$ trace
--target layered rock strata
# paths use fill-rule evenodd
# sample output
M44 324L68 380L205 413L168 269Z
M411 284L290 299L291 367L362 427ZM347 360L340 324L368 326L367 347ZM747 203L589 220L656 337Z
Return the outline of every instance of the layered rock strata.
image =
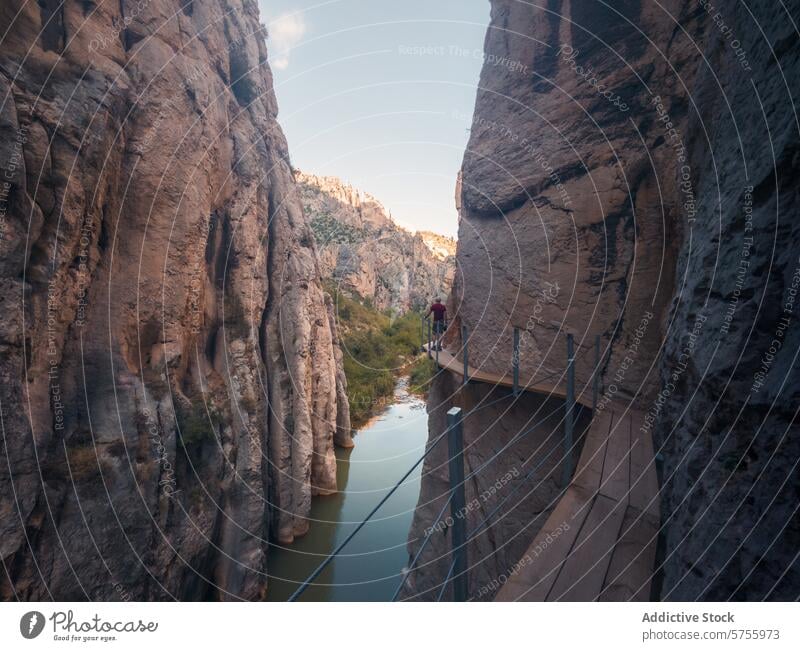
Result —
M451 298L458 325L466 326L472 365L502 375L510 370L513 328L521 329L520 364L523 381L554 377L563 387L567 332L575 336L578 391L591 391L595 366L594 339L599 335L601 405L641 410L663 463L661 553L656 569L655 593L669 599L786 598L797 592L797 461L800 457L793 405L797 399L796 329L797 226L798 123L792 107L797 104L798 39L784 7L764 1L719 9L705 2L524 2L493 0L482 74L457 196L461 219L457 256L459 272ZM469 546L477 574L512 572L514 560L506 557L507 526L500 521ZM439 484L427 476L409 548L413 556L430 512L423 504ZM501 442L485 435L472 452L485 458L501 449ZM493 427L493 416L474 415L472 432ZM436 380L429 409L438 411L445 380ZM462 345L458 327L447 335L452 349ZM443 431L442 422L431 419L431 439ZM472 597L481 589L471 581Z
M356 189L334 177L322 177L298 172L296 176L306 214L314 230L320 254L320 270L323 278L331 280L339 289L369 301L380 310L392 309L397 314L427 307L436 296L445 297L450 292L455 272L455 241L442 235L423 231L413 233L395 223L385 207L372 196Z
M334 327L320 283L313 235L304 218L280 127L257 5L253 0L45 3L11 0L0 7L1 163L3 174L0 274L3 461L0 465L0 556L5 567L0 592L5 599L256 599L268 587L266 553L270 539L285 542L307 531L311 495L335 491L334 439L347 441L349 421Z
M445 506L449 496L448 437L439 438L446 430L446 413L452 407L460 407L465 416L463 425L465 484L465 508L460 517L465 523L468 540L468 581L470 598L477 601L491 600L501 584L496 580L522 559L528 546L555 506L560 495L564 460L562 452L563 418L562 401L533 394L513 398L510 390L477 384L461 388L461 379L443 371L433 383L428 402L430 442L439 439L424 463L420 496L409 537L409 550L412 559L425 538L430 538L402 592L403 600L437 601L451 564L451 530L454 520L450 508ZM589 423L588 411L578 412L576 433L584 432ZM449 585L442 594L445 600L452 598L452 589ZM444 516L437 522L436 517L444 509Z

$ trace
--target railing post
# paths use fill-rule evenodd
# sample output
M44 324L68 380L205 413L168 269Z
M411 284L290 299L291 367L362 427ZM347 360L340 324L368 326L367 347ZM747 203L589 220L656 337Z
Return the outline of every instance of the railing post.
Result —
M453 572L453 595L454 601L463 602L467 600L468 583L467 570L465 491L463 449L462 409L453 406L447 413L449 466L449 480L452 498L451 503L451 515L453 523L451 529L452 558L454 567Z
M462 325L462 333L463 361L463 384L465 385L469 382L468 371L468 347L467 343L468 339L468 329L466 325Z
M574 342L572 334L567 334L567 378L565 412L564 462L563 460L562 483L564 488L568 487L572 474L572 456L575 394L574 379Z
M595 363L593 381L593 390L592 413L593 417L596 415L599 390L600 360L600 336L596 334L595 341Z
M431 321L428 317L426 320L427 322L427 326L428 344L427 349L429 359L430 358L432 358L431 347Z
M519 375L520 355L519 350L520 338L519 327L514 327L513 332L513 346L512 359L513 381L513 393L515 396L519 395Z

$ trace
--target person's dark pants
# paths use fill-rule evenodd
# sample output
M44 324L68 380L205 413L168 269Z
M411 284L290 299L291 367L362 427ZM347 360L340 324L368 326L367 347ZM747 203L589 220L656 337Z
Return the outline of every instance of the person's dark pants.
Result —
M435 347L439 350L441 350L441 338L445 331L445 324L444 320L433 321L433 331L434 335Z

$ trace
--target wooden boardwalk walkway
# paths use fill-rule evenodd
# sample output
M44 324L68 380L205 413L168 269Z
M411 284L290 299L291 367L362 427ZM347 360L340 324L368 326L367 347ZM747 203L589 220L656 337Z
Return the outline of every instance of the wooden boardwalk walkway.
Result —
M659 490L651 436L640 432L642 413L628 409L623 411L607 410L596 414L587 434L574 476L560 500L518 564L518 568L495 597L495 601L605 601L648 600L660 523ZM513 386L512 378L468 368L469 380L504 386ZM522 383L522 390L565 398L565 391L557 385ZM463 376L463 363L446 351L439 351L439 366ZM580 394L575 397L578 403L591 407L591 396Z
M590 427L573 480L523 557L527 561L507 582L496 597L496 601L648 601L660 521L658 487L651 436L640 433L641 414L629 411L624 413L600 412Z
M519 388L524 391L566 399L566 392L564 386L547 381L539 382L534 379L525 380L520 377ZM513 378L511 374L501 375L481 370L468 366L468 375L470 380L498 386L513 388ZM438 354L438 363L440 367L463 377L463 361L457 358L449 352L443 349ZM592 408L591 395L579 391L576 395L576 403ZM426 345L422 348L427 351L428 346ZM435 357L435 352L431 354Z

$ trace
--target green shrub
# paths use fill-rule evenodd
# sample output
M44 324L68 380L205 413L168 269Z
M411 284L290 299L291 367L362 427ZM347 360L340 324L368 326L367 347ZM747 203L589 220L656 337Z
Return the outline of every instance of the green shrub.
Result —
M200 445L204 442L215 439L218 423L218 417L212 407L208 410L202 401L193 401L190 407L178 407L177 413L181 444L186 448Z
M101 484L104 476L109 480L108 473L113 471L108 457L109 453L117 452L117 441L110 444L95 444L92 440L81 437L80 441L73 441L65 448L59 447L41 461L40 466L43 479L47 482L72 482L84 484ZM109 450L110 446L115 446L115 450Z
M391 314L377 311L369 301L359 301L341 292L329 284L328 289L333 298L344 360L344 369L348 384L348 395L353 426L360 427L390 399L394 391L396 377L407 370L408 363L419 355L419 332L420 314L411 312L395 319Z
M315 214L311 219L311 228L317 242L320 246L324 246L328 244L349 244L358 243L364 240L367 235L365 231L343 224L328 214L324 213Z

